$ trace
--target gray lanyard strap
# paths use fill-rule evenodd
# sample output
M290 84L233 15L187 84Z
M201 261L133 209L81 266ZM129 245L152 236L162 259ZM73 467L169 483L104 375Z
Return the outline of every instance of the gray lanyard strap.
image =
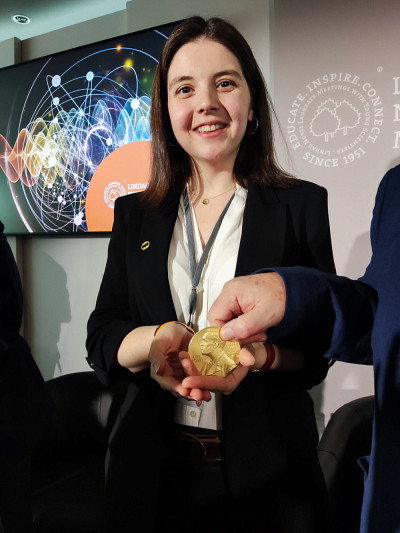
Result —
M185 220L188 239L189 254L190 260L190 266L192 289L189 301L189 316L187 325L192 328L193 326L194 315L196 310L197 292L197 288L207 257L222 223L224 217L235 195L233 194L219 217L205 246L198 264L196 264L193 226L191 212L187 190L186 186L183 192L183 196L185 215Z

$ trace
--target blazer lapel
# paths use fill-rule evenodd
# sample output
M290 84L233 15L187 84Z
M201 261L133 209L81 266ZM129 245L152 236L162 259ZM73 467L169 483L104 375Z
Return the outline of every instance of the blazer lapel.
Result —
M249 184L248 193L244 214L242 233L235 275L247 275L261 268L277 266L282 264L286 244L287 206L280 203L277 196L272 188L261 187L253 184Z
M171 239L178 212L180 192L175 192L168 196L164 203L153 212L150 212L144 216L143 223L139 235L139 244L140 248L137 255L137 271L140 282L139 286L141 307L140 311L144 316L147 308L150 316L160 322L176 318L168 277L168 256ZM155 311L158 317L153 317Z

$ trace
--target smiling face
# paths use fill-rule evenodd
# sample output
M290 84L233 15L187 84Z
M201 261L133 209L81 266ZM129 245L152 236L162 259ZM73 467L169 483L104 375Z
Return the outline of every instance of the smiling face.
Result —
M233 165L248 123L253 117L250 92L238 60L226 47L214 41L203 38L183 45L173 58L169 68L167 81L168 99L168 110L173 131L178 142L200 168L206 164L214 166L220 169L233 170Z

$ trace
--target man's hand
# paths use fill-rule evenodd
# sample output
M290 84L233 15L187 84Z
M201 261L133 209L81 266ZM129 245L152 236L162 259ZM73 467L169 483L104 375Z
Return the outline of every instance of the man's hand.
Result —
M220 336L224 340L238 339L242 345L257 341L266 340L266 332L269 328L278 325L285 314L286 300L286 292L283 280L276 272L269 272L234 278L225 284L220 295L215 301L208 313L208 320L212 326L221 326Z

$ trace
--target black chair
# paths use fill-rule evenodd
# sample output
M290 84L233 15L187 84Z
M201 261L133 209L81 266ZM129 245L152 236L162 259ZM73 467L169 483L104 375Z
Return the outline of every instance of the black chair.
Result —
M32 459L33 520L35 533L95 533L100 526L103 502L104 482L104 466L109 436L126 393L128 384L121 383L108 387L101 384L93 372L89 371L65 375L47 381L46 386L53 403L53 415L48 422L48 428L38 446L33 450Z
M327 485L330 502L330 508L333 526L333 532L348 533L359 533L360 515L363 493L364 473L358 462L359 458L370 454L372 433L372 424L374 413L374 395L354 400L342 406L332 415L322 436L318 448L318 455Z

